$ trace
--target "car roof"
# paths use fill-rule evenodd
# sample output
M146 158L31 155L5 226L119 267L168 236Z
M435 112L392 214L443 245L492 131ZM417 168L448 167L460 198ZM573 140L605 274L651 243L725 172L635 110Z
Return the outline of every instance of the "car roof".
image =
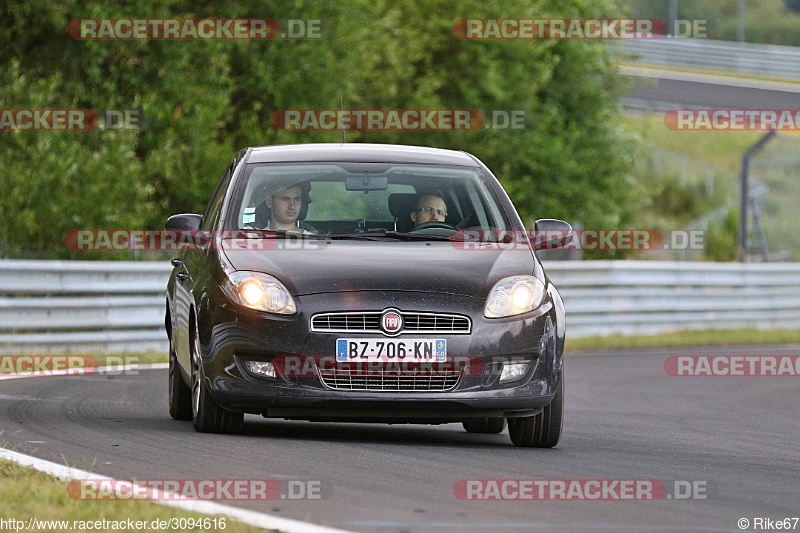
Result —
M374 162L432 164L442 164L475 167L479 165L476 159L466 152L419 146L383 144L349 143L319 143L315 144L300 144L254 147L248 159L248 163L289 162Z

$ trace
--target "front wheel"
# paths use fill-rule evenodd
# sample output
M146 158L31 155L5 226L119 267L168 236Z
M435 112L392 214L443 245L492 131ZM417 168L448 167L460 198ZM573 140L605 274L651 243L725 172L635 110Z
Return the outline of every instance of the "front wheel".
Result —
M243 425L244 413L228 411L219 406L209 393L205 384L205 380L200 353L199 338L195 332L191 341L192 377L192 419L195 430L208 433L238 433Z
M175 352L170 341L169 362L169 412L171 417L176 420L192 420L192 397L190 388L186 386L181 375Z
M525 447L551 448L557 445L561 437L563 426L564 394L564 372L562 367L558 388L551 403L544 408L541 413L533 416L508 419L509 434L513 443L518 446Z

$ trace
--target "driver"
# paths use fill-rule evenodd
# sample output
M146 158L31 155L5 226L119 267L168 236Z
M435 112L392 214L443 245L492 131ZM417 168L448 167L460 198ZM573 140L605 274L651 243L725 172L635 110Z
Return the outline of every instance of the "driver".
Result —
M429 222L444 222L447 216L447 205L442 192L437 190L422 194L417 202L416 207L409 216L416 226Z

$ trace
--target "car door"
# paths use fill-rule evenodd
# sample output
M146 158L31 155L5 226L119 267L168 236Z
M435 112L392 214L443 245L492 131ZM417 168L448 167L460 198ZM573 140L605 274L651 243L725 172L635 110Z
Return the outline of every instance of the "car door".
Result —
M190 313L195 304L195 295L198 288L198 283L208 279L208 252L197 250L188 249L180 251L179 256L181 263L176 274L175 287L175 306L179 316L175 340L176 353L181 366L188 371L191 367L190 346ZM220 213L220 209L234 168L233 161L224 172L206 208L201 225L201 231L213 231Z

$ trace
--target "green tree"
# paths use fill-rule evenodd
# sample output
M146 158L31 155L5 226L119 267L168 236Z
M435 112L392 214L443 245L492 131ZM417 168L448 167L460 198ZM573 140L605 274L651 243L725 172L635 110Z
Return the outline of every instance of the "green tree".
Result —
M630 223L638 207L638 190L630 175L634 138L620 127L616 99L625 87L610 60L606 43L583 41L472 41L455 38L452 27L457 18L526 17L611 17L619 14L611 1L589 0L567 4L553 0L529 0L499 7L472 0L358 0L340 3L316 3L299 0L276 3L230 2L222 4L168 0L152 4L33 0L8 0L0 9L0 100L3 108L142 109L146 120L141 132L1 132L2 191L11 191L0 201L7 221L0 230L0 239L14 256L31 243L49 257L70 257L61 240L73 228L160 227L170 213L201 210L233 153L244 146L304 142L340 142L340 132L280 132L270 125L271 114L278 109L337 108L343 92L346 109L420 108L441 109L524 110L530 127L523 131L422 132L349 132L348 141L424 145L466 150L484 160L504 184L527 224L541 216L583 221L585 227L614 227ZM324 40L226 41L80 41L71 39L64 29L72 18L116 18L235 17L326 19L334 25L333 35Z

